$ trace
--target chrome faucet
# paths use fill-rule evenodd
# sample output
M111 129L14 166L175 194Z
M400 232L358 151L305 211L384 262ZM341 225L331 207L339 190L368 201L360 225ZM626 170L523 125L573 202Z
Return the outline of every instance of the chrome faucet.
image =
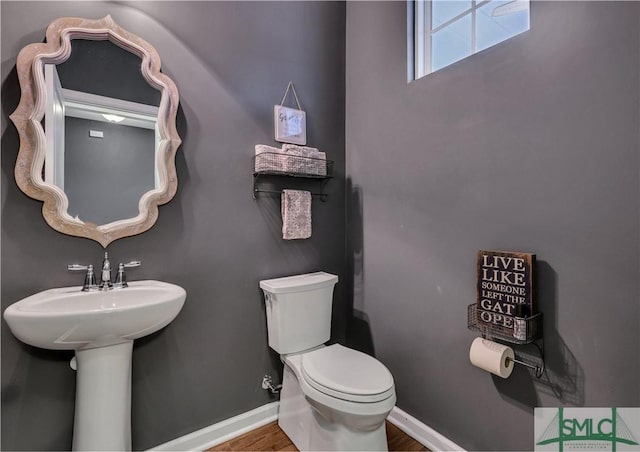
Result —
M110 290L113 288L113 284L111 280L111 269L110 262L108 258L108 254L105 250L104 259L102 264L101 281L99 288L101 290Z
M124 270L126 268L139 267L142 263L139 261L132 261L125 264L120 263L118 267L118 271L114 282L111 281L111 266L107 252L105 252L101 273L101 284L97 284L93 265L87 265L73 264L66 266L69 271L87 270L83 286L82 291L108 291L108 290L124 288L128 287Z

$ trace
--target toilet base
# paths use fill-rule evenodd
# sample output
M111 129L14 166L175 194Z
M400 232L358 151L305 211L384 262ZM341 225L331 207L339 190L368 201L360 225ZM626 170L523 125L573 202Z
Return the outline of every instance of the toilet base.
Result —
M350 415L338 412L306 397L301 388L297 376L289 366L285 363L278 419L278 423L281 428L299 450L304 451L388 451L385 425L384 420L386 415L359 416L355 418ZM349 424L353 425L360 424L357 429L349 428Z

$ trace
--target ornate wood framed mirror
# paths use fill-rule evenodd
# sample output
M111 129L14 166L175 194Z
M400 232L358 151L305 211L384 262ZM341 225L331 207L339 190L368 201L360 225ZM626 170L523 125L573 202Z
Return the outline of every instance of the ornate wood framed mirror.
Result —
M158 206L171 201L177 189L175 155L181 141L176 128L179 95L174 82L160 71L161 63L158 53L148 42L118 26L110 16L97 20L67 17L55 20L46 30L46 42L27 45L18 55L17 70L21 88L21 98L17 108L10 117L20 135L20 148L15 168L16 183L25 194L43 202L43 217L50 226L61 233L93 239L105 247L116 239L141 233L151 228L158 218Z

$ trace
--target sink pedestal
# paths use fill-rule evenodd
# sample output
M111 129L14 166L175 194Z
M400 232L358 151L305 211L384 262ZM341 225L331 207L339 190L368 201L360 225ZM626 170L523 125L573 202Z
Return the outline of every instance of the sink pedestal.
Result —
M73 450L131 451L131 369L133 341L128 341L120 344L96 348L75 350L77 365L75 413L73 439Z
M76 370L76 401L73 440L73 450L131 451L131 377L133 341L162 329L174 319L183 307L186 297L186 291L177 285L151 280L130 282L128 288L105 291L82 291L80 286L45 290L16 302L4 310L4 317L13 334L25 343L41 348L55 350L75 350Z

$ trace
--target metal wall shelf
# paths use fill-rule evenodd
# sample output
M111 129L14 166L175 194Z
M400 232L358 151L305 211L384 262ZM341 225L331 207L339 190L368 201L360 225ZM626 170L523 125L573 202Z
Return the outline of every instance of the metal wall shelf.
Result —
M292 178L299 181L303 180L318 181L321 183L321 188L324 188L324 184L333 177L333 161L308 157L291 155L276 153L264 152L253 157L253 186L252 195L255 200L259 193L272 194L280 194L281 190L268 189L260 188L261 181L267 179L285 181ZM320 197L321 201L325 202L329 195L322 192L311 192L312 196ZM282 182L276 185L286 188Z
M493 324L482 321L479 317L478 311L475 303L468 306L467 310L468 318L468 329L480 332L483 337L490 339L497 339L502 341L520 345L530 343L542 338L542 321L543 317L541 312L529 317L526 318L526 339L522 340L514 337L512 329L498 326Z

